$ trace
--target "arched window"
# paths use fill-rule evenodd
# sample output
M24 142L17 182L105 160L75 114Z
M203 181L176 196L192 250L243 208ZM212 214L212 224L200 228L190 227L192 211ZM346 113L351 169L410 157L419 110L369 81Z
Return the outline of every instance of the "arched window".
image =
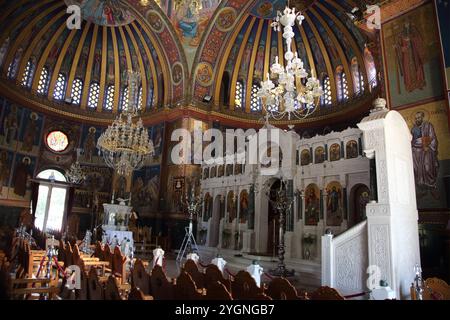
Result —
M128 109L129 99L129 91L128 87L125 87L123 90L122 95L120 111L124 111Z
M364 51L364 60L368 75L368 79L369 85L371 89L377 86L377 72L374 59L370 50L366 47Z
M237 108L241 108L241 110L244 106L244 86L242 81L238 81L236 85L235 103L235 107Z
M338 101L341 102L346 101L348 98L348 94L349 96L347 77L342 67L339 67L336 76L337 89L338 97Z
M44 95L47 93L48 87L48 83L49 73L47 67L43 67L38 84L37 93L43 95Z
M99 84L96 82L92 82L94 83L91 83L89 91L88 103L88 107L92 109L96 109L98 104L99 98Z
M67 186L65 185L66 179L62 173L56 170L49 169L40 172L37 176L39 180L38 197L36 206L35 221L35 226L44 232L49 230L56 231L61 231L64 217L66 210L66 204Z
M142 110L143 108L143 90L142 85L139 89L138 100L137 102L138 110Z
M322 85L324 93L322 97L321 98L321 105L323 106L327 105L331 105L332 103L331 87L330 80L328 76L325 76L323 79Z
M107 89L104 106L105 110L111 111L113 110L114 100L114 93L115 89L114 85L109 85L107 88Z
M21 85L28 88L31 86L31 82L34 71L34 68L35 66L32 60L30 59L27 63L27 64L24 71L21 82Z
M354 91L356 95L358 95L364 93L364 78L359 66L358 62L356 57L352 59L351 68L351 70L353 78L354 86Z
M55 87L53 96L55 100L62 100L64 99L65 87L65 78L64 74L60 73L58 76L57 81Z
M81 79L77 78L78 79L75 79L72 85L72 104L80 105L81 99L83 83Z
M251 99L251 103L250 107L252 112L256 112L261 111L261 102L259 98L257 96L258 90L259 92L259 87L257 84L253 84L252 86Z

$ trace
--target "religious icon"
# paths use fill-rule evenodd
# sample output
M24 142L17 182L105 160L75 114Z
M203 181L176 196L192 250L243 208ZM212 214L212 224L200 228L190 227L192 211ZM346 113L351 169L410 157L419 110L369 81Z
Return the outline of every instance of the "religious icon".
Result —
M233 165L231 164L227 164L226 167L226 176L229 176L233 175Z
M13 182L14 188L14 193L19 196L24 197L26 193L28 180L31 176L30 168L31 164L31 160L29 157L25 157L21 160L23 161L17 165L15 172L14 183Z
M325 160L325 149L322 147L317 147L315 150L315 162L316 164L320 164L324 162Z
M246 223L248 219L248 209L249 203L248 194L246 190L245 190L241 192L240 203L240 223Z
M301 153L301 164L302 166L309 165L311 162L311 158L310 151L305 149Z
M37 134L38 134L37 129L37 124L36 122L38 118L37 114L33 112L30 116L30 120L26 127L23 139L22 148L23 151L28 151L28 152L32 151L34 140Z
M17 106L13 104L9 113L5 118L4 121L4 143L8 145L16 138L16 133L18 129L18 119L17 121L18 113Z
M342 189L338 183L331 183L327 190L328 194L326 204L327 211L327 215L326 219L327 221L327 225L332 226L339 226L342 222L343 217L342 194Z
M330 148L330 161L335 161L340 160L340 145L338 144L333 144Z
M430 122L425 119L425 112L420 111L415 114L415 119L414 124L411 130L412 137L412 146L414 170L415 181L421 192L422 197L427 190L431 190L434 197L439 197L439 193L437 191L437 182L439 170L438 153L438 142L434 127Z
M352 140L348 142L346 146L346 151L347 159L357 158L358 156L358 145L356 141Z
M224 165L220 165L218 168L218 175L216 176L221 177L224 175Z
M305 191L305 225L317 225L319 218L320 205L319 196L319 190L317 186L312 184L307 187Z
M426 81L424 68L425 58L425 52L423 38L419 31L411 21L406 21L403 26L403 30L397 36L397 42L395 47L397 58L397 74L403 78L404 85L407 92L412 92L416 90L420 90L426 88ZM398 93L401 94L400 84L398 87Z

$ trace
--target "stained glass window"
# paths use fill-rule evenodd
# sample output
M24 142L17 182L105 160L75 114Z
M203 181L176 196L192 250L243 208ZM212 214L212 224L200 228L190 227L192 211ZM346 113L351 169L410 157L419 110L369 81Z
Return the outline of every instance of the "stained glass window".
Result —
M77 78L77 79L74 80L72 88L72 104L74 104L79 105L81 101L82 90L83 84L82 80Z
M34 64L33 64L32 60L29 60L25 68L24 73L22 77L22 81L21 82L22 86L26 87L30 87L31 83L32 76L32 72L34 68Z
M38 85L37 92L38 94L42 94L43 95L47 93L48 79L49 74L48 71L47 67L44 67L41 72L41 73Z
M332 104L331 91L331 86L329 77L328 76L324 78L323 83L323 87L324 93L322 97L321 96L321 101L322 105L330 105Z
M105 104L105 110L111 111L112 109L113 111L114 99L114 95L115 89L114 85L109 85L107 89Z
M139 90L138 101L138 109L141 110L142 110L143 106L143 89L141 86Z
M261 111L261 102L259 98L257 96L258 90L259 92L259 87L257 84L253 84L252 88L251 97L251 111L255 112L260 111Z
M244 104L244 87L242 81L238 81L236 85L235 104L236 108L243 108Z
M53 95L55 100L63 100L65 91L65 78L64 74L60 73L58 76L58 78L55 86L54 93Z
M58 152L64 151L67 147L69 143L68 138L66 134L60 131L52 131L47 135L47 139L46 139L48 147L53 151Z
M88 107L94 109L96 109L98 104L99 96L99 84L95 82L91 84L90 89L88 103Z
M125 87L123 90L122 97L121 110L124 111L128 109L129 97L129 91L128 87Z

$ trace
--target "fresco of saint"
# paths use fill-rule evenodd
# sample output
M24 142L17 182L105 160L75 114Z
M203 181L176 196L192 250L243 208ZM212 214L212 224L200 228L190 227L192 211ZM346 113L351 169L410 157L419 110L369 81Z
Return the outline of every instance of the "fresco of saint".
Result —
M420 111L416 113L413 128L410 130L413 137L412 142L413 162L416 187L435 190L437 189L437 181L439 168L438 155L438 142L434 127L430 122L426 121L424 112Z
M416 90L421 90L426 87L425 70L424 72L425 54L423 40L419 30L407 20L405 23L401 32L398 36L398 40L395 48L396 50L398 71L403 80L407 92L412 92ZM400 93L400 88L398 88Z

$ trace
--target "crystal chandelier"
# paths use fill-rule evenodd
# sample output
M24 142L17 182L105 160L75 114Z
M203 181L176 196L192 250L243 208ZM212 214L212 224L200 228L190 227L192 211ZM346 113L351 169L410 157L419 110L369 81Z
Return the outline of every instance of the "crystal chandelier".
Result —
M149 137L148 130L144 127L141 117L136 121L132 121L137 115L136 95L140 76L139 72L128 71L128 87L129 91L128 104L109 127L102 133L97 142L97 147L99 150L99 154L103 154L103 157L107 165L115 170L119 175L128 176L135 170L142 168L147 158L154 154L154 148L152 140Z
M276 120L282 120L286 115L288 120L299 119L304 119L314 112L319 104L323 91L319 80L315 78L314 73L310 78L304 67L304 63L298 56L297 52L294 54L291 50L292 39L295 35L292 28L297 20L300 26L305 18L300 12L295 12L295 8L290 9L288 4L283 13L278 12L275 21L272 26L276 32L280 32L283 26L283 37L286 42L286 48L284 66L280 65L280 60L278 56L275 59L275 63L271 66L270 70L274 79L277 79L277 84L271 81L270 74L267 74L267 79L261 82L261 87L258 92L257 97L262 99L262 104L268 116Z
M78 158L79 160L80 151L81 151L78 147L77 152L77 159L75 163L72 163L71 167L69 169L66 173L66 177L68 181L69 182L73 184L80 184L85 178L86 177L84 171L81 167Z

